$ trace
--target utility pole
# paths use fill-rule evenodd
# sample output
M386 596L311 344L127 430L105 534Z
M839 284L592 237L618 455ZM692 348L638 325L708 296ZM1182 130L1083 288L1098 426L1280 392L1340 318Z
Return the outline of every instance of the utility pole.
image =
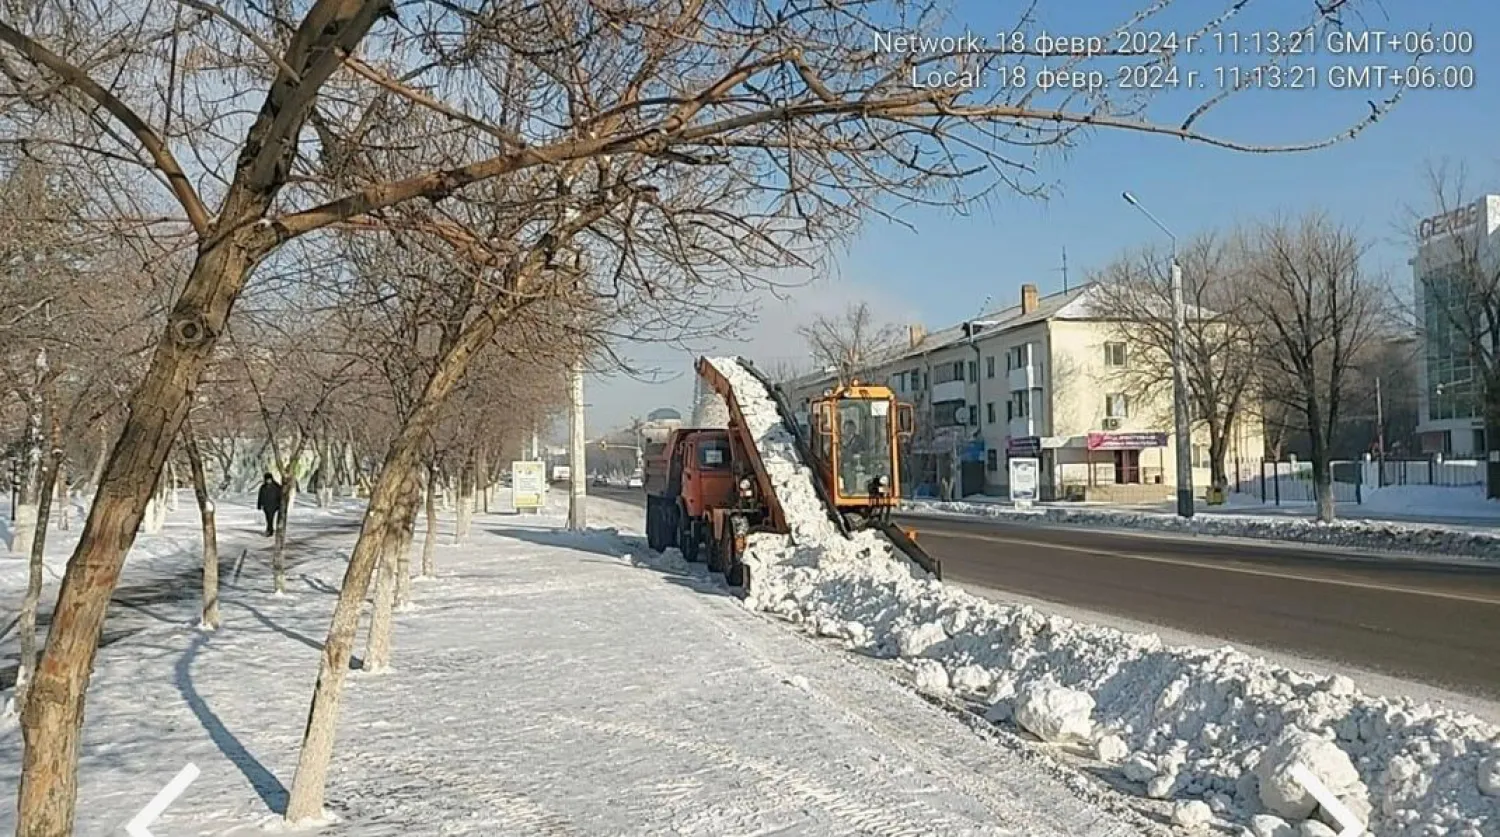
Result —
M1377 460L1378 464L1377 485L1382 488L1385 484L1385 474L1384 467L1386 450L1384 430L1382 388L1380 376L1375 376L1375 400L1377 429Z
M1192 451L1188 391L1184 359L1185 308L1183 303L1182 272L1177 256L1177 240L1174 234L1128 192L1124 192L1121 196L1168 236L1171 243L1171 260L1169 274L1172 326L1171 362L1173 369L1173 405L1175 432L1175 455L1177 491L1177 514L1185 519L1194 517L1194 499L1192 481Z
M569 505L567 529L580 532L586 528L586 461L585 410L583 386L584 369L582 357L574 360L570 368Z

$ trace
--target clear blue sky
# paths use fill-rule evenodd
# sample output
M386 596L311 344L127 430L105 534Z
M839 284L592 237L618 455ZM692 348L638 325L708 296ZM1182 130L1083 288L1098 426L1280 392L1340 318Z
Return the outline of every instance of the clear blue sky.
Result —
M1274 214L1320 208L1353 225L1372 240L1371 266L1409 285L1407 243L1402 232L1410 213L1431 203L1424 175L1426 163L1446 159L1468 166L1472 190L1500 191L1500 7L1481 0L1355 0L1359 12L1344 14L1345 28L1472 33L1473 53L1431 59L1432 66L1471 66L1475 82L1470 90L1410 90L1392 112L1354 140L1315 152L1284 155L1246 154L1137 133L1099 130L1062 155L1051 156L1043 173L1053 187L1047 201L1005 196L969 218L933 210L904 213L917 232L875 221L839 256L837 273L796 292L791 305L768 301L751 340L698 348L766 360L806 358L794 327L813 316L839 312L848 301L868 300L888 321L948 325L977 313L988 296L994 305L1018 299L1021 283L1036 283L1046 292L1060 290L1063 249L1074 284L1122 250L1163 239L1158 230L1119 197L1127 189L1180 237ZM1290 61L1321 67L1320 89L1243 92L1213 111L1196 126L1205 132L1244 141L1282 143L1319 138L1354 123L1392 90L1330 90L1324 81L1329 64L1408 64L1401 55L1319 55ZM625 378L589 381L589 433L600 433L658 406L686 407L692 390L691 356L649 346L628 355L679 374L669 382L653 384ZM1041 26L1052 33L1091 34L1114 29L1126 11L1145 5L1131 0L1040 0ZM1026 1L963 0L948 25L927 27L922 34L1006 31ZM1242 33L1292 28L1306 21L1314 0L1253 0L1250 11L1228 30ZM1158 121L1176 124L1218 86L1210 79L1203 89L1158 96L1148 113ZM1144 29L1199 24L1229 4L1223 0L1177 0L1170 12ZM1201 55L1194 66L1207 76L1215 65L1250 68L1261 61L1254 56Z

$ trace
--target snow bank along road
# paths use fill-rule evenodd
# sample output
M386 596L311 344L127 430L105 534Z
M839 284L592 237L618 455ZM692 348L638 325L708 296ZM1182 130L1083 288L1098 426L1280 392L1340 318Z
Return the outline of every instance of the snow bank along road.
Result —
M902 517L902 522L917 529L922 546L942 561L945 580L974 587L996 589L1239 643L1328 660L1491 699L1500 697L1500 566L1431 564L1274 544L1007 523L995 520L923 515ZM644 504L640 490L590 489L608 498Z
M786 517L791 535L753 534L743 555L751 579L744 604L865 653L894 659L909 672L917 689L939 699L983 707L986 719L1013 726L1059 748L1080 747L1092 754L1094 770L1145 797L1171 802L1171 822L1185 829L1230 829L1263 837L1327 837L1347 814L1324 809L1299 777L1311 774L1378 837L1486 837L1500 826L1500 729L1479 718L1406 699L1363 695L1347 676L1303 674L1229 648L1210 650L1166 645L1158 635L1126 632L1048 614L1031 607L1001 605L927 578L868 530L843 537L829 521L797 446L760 380L733 357L710 360L728 380Z
M437 579L414 584L414 608L398 615L393 672L350 678L329 792L329 811L340 821L319 833L355 837L421 836L730 835L1113 837L1153 833L1137 814L1040 761L1026 750L1000 747L894 681L878 667L750 614L699 567L648 569L630 565L618 537L560 533L557 519L493 515L477 517L470 546L439 549ZM351 541L350 518L297 523L318 532L290 577L288 596L273 597L268 573L259 562L223 587L224 628L213 635L193 630L195 586L186 584L183 598L111 610L111 627L133 633L101 649L90 694L81 765L78 835L111 835L189 760L201 767L202 775L152 830L158 835L258 835L284 803L323 636ZM0 728L0 831L13 831L20 731Z

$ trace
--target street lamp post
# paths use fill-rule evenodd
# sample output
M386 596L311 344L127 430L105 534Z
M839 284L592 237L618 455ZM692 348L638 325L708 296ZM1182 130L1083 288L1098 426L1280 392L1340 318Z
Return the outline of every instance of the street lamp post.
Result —
M1183 301L1181 268L1177 258L1177 240L1175 235L1128 192L1123 192L1123 199L1138 210L1167 236L1171 243L1171 260L1169 274L1172 326L1171 362L1173 369L1173 405L1175 432L1177 499L1177 512L1180 517L1191 519L1194 515L1194 500L1192 480L1191 433L1184 354L1185 311Z

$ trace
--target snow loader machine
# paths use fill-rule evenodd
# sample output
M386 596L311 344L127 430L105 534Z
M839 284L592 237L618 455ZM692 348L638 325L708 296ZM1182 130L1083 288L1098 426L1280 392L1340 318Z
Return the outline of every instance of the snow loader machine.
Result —
M759 532L787 533L791 530L730 381L705 357L696 363L697 374L729 407L726 428L677 427L655 457L646 458L647 532L650 548L678 547L686 560L705 559L712 571L724 573L730 585L744 586L749 578L741 559L749 533ZM941 565L916 543L916 533L892 522L891 513L901 503L900 445L911 437L912 423L911 405L899 403L889 387L854 382L831 389L811 403L810 427L804 432L783 392L749 361L741 358L736 361L766 388L802 459L813 470L813 484L832 522L844 536L859 529L875 529L920 567L941 579Z

